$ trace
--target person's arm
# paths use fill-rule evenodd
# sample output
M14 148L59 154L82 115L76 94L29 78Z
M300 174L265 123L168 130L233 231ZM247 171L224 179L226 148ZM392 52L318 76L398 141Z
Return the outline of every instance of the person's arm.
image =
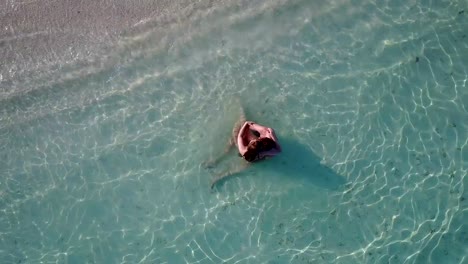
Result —
M281 152L282 150L275 133L273 129L272 128L268 128L269 137L275 142L276 146L276 148L277 152Z
M242 156L247 150L247 144L245 144L245 140L244 139L246 134L247 130L249 127L249 123L247 122L245 122L239 132L237 138L237 143L239 152Z
M255 123L251 121L249 121L245 123L248 123L250 125L250 129L257 131L260 135L260 137L267 137L269 134L269 128Z
M266 137L270 138L274 141L276 145L276 149L275 154L279 152L281 152L281 147L278 142L278 140L275 133L273 129L271 128L256 124L256 123L250 121L246 122L249 123L251 129L254 130L258 131L260 133L260 137Z

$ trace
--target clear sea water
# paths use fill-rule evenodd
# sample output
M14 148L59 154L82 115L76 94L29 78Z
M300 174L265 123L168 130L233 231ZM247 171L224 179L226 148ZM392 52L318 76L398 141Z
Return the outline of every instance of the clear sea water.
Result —
M468 213L465 187L468 177L468 1L434 1L346 0L318 1L225 1L162 1L158 3L123 1L75 4L73 8L49 6L50 18L26 9L35 4L9 1L2 4L0 93L0 263L446 263L468 263ZM222 153L240 109L236 98L240 98L249 119L274 128L285 151L279 156L251 167L210 190L209 185L213 176L243 163L233 152L216 168L206 169L200 164ZM21 19L27 11L35 15Z

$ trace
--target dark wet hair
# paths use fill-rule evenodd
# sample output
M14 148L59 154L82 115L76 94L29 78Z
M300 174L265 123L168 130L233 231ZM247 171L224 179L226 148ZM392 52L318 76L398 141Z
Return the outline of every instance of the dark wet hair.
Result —
M259 142L258 146L259 144L258 150L261 151L268 151L276 147L276 143L270 138L259 138L257 141Z
M272 139L268 138L259 138L257 139L252 141L248 144L247 149L243 156L244 159L249 162L252 162L258 159L260 155L260 152L264 151L268 151L276 147L276 144Z
M246 161L251 162L255 161L259 156L260 150L259 151L260 145L261 144L258 140L254 140L250 142L247 147L247 151L244 153L243 157Z

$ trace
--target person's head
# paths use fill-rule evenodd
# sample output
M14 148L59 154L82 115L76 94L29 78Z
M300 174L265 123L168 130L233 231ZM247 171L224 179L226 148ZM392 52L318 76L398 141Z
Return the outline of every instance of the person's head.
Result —
M262 137L257 140L258 142L258 150L261 151L268 151L276 147L276 143L270 138Z
M243 156L245 160L251 162L255 161L258 157L260 150L259 151L260 146L260 142L257 140L253 140L251 141L250 141L247 147L247 151L245 152Z

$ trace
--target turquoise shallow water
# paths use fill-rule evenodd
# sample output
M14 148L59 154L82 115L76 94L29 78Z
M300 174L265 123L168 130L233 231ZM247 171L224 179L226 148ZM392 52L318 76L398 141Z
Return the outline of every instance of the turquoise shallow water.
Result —
M361 1L271 1L219 2L189 5L172 14L146 17L106 45L87 46L73 55L48 54L46 66L30 60L23 69L7 64L2 67L0 86L0 263L467 263L468 243L466 186L468 163L468 36L468 5L466 1ZM275 128L284 151L280 156L249 168L238 176L225 181L212 191L208 185L216 173L238 166L242 162L234 153L216 168L204 169L201 163L222 153L239 110L236 98L240 98L249 119ZM14 40L3 38L3 49L14 49Z

